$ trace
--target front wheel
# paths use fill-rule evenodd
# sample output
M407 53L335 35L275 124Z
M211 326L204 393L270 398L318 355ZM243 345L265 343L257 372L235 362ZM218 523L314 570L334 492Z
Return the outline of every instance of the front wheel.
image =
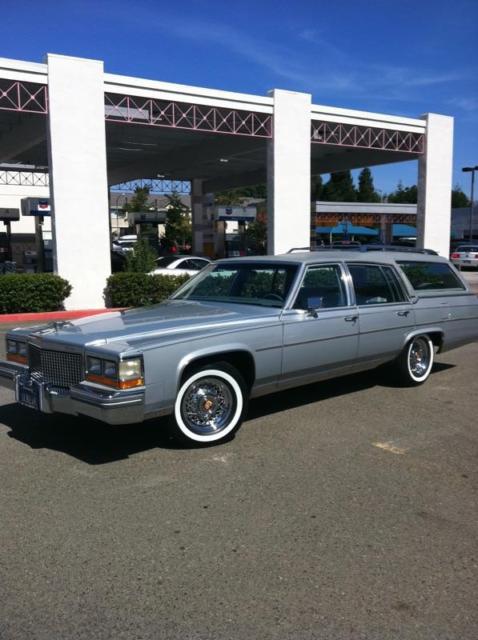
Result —
M191 443L209 443L223 441L230 438L240 427L247 403L247 390L243 378L235 368L225 363L213 363L187 375L178 392L174 407L174 430L179 439Z
M426 335L419 335L411 339L404 349L398 360L398 369L400 376L402 382L411 386L424 383L429 377L434 361L434 348L431 339Z

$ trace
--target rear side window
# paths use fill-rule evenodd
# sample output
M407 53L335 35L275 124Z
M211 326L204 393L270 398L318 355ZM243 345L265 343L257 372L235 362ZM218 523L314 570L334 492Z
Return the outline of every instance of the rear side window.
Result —
M396 261L404 272L410 283L415 290L420 291L450 289L459 289L463 290L465 288L448 264L437 262L409 261Z
M397 278L391 267L384 267L377 265L353 264L348 265L350 271L355 291L357 305L384 304L402 302L405 298Z

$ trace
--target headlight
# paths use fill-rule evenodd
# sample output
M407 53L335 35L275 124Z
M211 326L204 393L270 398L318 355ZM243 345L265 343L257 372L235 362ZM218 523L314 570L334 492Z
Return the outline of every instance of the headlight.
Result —
M133 358L124 360L119 362L93 357L87 357L87 361L86 380L100 384L121 389L126 389L144 385L142 358Z
M15 341L11 340L7 340L7 353L10 354L16 354L17 352L18 343Z
M119 377L120 381L132 380L140 378L142 375L142 363L140 358L136 358L134 359L125 360L120 362L119 371Z
M110 378L112 378L116 379L118 376L118 370L117 363L113 361L104 361L103 364L104 375Z
M87 363L87 369L88 373L94 374L97 375L101 375L102 371L102 363L100 359L96 358L90 358L89 356Z
M27 364L27 344L23 341L19 341L11 339L7 339L6 344L7 360L15 362L22 364Z

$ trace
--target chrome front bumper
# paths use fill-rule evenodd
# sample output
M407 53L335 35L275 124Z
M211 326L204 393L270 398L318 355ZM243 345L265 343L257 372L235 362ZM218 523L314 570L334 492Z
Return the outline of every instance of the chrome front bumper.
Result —
M38 410L44 413L62 413L72 415L82 415L94 418L109 424L116 425L140 422L144 420L144 390L136 389L121 391L105 389L84 383L77 384L69 388L58 387L47 383L40 378L31 376L26 366L0 360L0 385L15 391L16 400L22 404Z

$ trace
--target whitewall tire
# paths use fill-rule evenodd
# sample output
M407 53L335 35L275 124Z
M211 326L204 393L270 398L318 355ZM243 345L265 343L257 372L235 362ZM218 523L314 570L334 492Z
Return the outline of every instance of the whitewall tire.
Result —
M434 346L432 340L426 335L418 335L411 339L405 347L399 359L398 363L402 381L409 385L418 385L424 383L428 378L431 372L434 361Z
M231 366L225 363L218 364L214 363L188 375L181 385L177 395L174 407L174 421L177 434L184 440L197 443L211 443L229 439L240 426L245 411L247 400L246 386L240 374Z

